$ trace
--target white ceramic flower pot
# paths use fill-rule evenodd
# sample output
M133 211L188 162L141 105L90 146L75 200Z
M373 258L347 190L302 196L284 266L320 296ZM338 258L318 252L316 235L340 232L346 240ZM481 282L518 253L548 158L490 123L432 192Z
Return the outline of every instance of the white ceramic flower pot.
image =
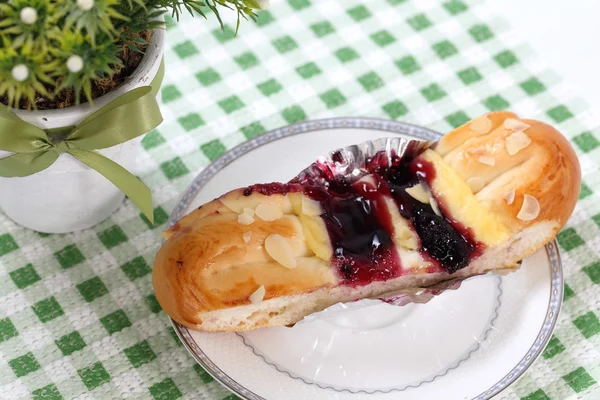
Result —
M55 163L48 168L31 176L20 178L0 178L0 209L10 218L18 224L37 231L49 233L65 233L89 228L104 220L120 206L124 199L124 194L102 175L88 167L68 154L61 154ZM126 82L115 90L95 100L93 108L85 104L57 110L37 111L13 110L24 121L45 129L76 125L96 110L119 96L136 88L150 84L158 72L163 57L165 37L165 31L159 28L154 33L142 62ZM98 151L134 174L137 156L143 135L122 144ZM12 154L0 151L0 158Z

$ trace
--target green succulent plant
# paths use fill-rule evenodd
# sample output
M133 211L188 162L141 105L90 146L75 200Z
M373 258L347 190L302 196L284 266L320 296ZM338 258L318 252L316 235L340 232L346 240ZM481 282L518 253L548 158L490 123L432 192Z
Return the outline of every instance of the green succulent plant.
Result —
M52 29L62 17L56 8L56 3L44 0L16 0L10 1L6 4L0 4L0 32L11 37L12 47L19 47L24 44L25 40L30 39L41 45L45 45L47 41L45 33ZM22 10L29 8L21 16ZM31 10L36 10L34 15Z
M267 0L2 0L0 7L0 102L15 108L37 108L36 99L41 96L50 99L66 91L72 94L73 102L92 101L94 97L92 87L101 81L111 77L123 67L122 55L126 51L142 52L148 44L148 32L163 26L162 14L169 13L177 20L183 12L204 17L212 13L223 27L220 11L230 9L237 13L237 30L242 19L256 19L256 10L263 8Z
M44 54L36 52L32 40L26 40L23 45L16 49L10 46L6 37L3 37L3 46L0 50L0 93L6 95L9 104L16 104L23 96L32 103L37 92L45 96L51 96L46 85L52 85L54 81L51 77L53 70L59 65L56 60L48 63Z

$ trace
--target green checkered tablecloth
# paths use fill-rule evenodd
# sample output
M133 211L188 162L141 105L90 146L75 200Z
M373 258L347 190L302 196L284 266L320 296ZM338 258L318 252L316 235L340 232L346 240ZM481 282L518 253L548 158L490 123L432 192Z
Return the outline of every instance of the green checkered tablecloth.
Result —
M338 116L366 116L405 120L444 132L490 110L511 109L524 116L549 121L571 138L582 163L583 181L579 203L571 220L559 236L566 278L564 306L555 333L543 355L522 379L498 397L534 400L575 398L600 399L600 171L600 122L531 50L515 30L495 17L485 1L373 0L368 2L325 0L273 0L272 9L261 13L257 24L243 23L241 36L234 38L231 26L222 33L214 20L184 19L178 25L168 19L167 73L162 93L166 122L144 138L140 177L154 190L156 228L151 226L128 201L111 218L93 229L68 235L47 235L20 228L0 213L0 399L138 398L175 399L180 398L235 399L197 365L180 344L156 300L151 285L151 264L161 241L160 233L178 196L196 174L226 150L265 131L302 120Z

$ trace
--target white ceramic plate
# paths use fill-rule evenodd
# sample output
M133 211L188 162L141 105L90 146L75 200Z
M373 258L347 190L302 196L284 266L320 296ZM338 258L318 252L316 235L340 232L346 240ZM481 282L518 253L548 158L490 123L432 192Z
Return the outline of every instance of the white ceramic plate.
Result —
M518 378L535 360L549 340L560 310L563 291L563 277L557 245L553 242L526 260L520 270L505 277L489 276L473 278L464 282L459 290L446 292L423 305L392 306L384 303L289 328L283 327L256 330L245 333L206 333L190 330L173 322L177 334L193 356L211 375L239 396L249 399L486 399L498 393ZM358 118L343 118L302 123L273 131L246 142L225 154L201 173L184 194L171 216L171 224L193 209L232 189L260 182L288 181L322 154L334 149L386 136L400 135L426 140L436 140L441 135L430 130L398 122Z

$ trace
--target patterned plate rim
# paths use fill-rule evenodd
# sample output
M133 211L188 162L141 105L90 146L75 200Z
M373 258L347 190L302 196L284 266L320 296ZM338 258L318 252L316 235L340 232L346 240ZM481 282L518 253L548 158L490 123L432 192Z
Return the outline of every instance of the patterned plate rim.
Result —
M198 174L180 198L169 217L168 226L172 226L178 220L185 215L187 209L198 193L218 172L242 155L261 146L283 138L318 130L345 129L362 129L379 130L383 132L408 135L424 140L437 140L443 135L430 129L403 122L361 117L342 117L302 122L273 130L242 143L225 153ZM532 346L516 366L500 380L489 389L476 396L472 400L487 400L501 392L523 375L539 356L548 343L557 322L562 304L564 285L562 265L557 243L554 241L546 245L546 251L551 268L551 293L544 322ZM201 350L186 327L170 319L172 325L177 335L193 358L216 380L235 394L247 400L265 400L264 398L252 392L238 383L224 372Z

